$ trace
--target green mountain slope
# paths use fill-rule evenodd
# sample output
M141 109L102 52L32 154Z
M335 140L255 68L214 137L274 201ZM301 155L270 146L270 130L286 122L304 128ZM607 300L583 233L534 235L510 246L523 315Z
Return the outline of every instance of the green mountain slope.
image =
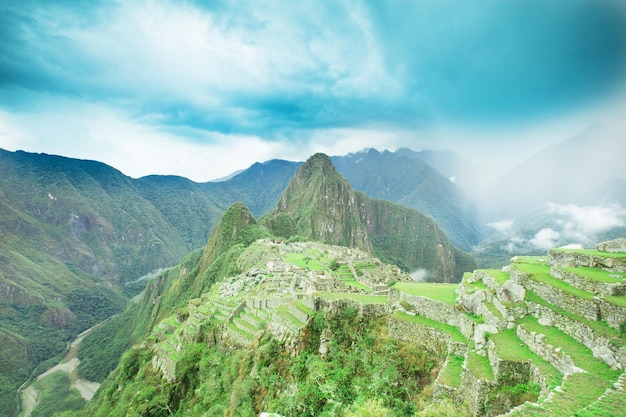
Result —
M288 238L296 234L306 239L357 248L370 252L384 261L395 263L408 271L427 269L438 281L460 280L463 272L472 269L474 265L470 257L452 246L434 221L418 212L384 200L373 200L363 193L356 192L336 170L330 158L322 154L316 154L300 167L276 206L263 220L273 233ZM456 259L466 259L457 267Z
M371 150L343 156L333 156L332 160L339 172L347 179L354 189L364 192L371 197L388 200L418 211L433 218L455 246L467 251L479 243L486 233L480 220L477 210L456 183L454 165L462 165L453 154L435 158L434 153L414 152L404 149L395 152ZM462 166L458 172L459 176L467 179L467 167ZM441 160L450 160L449 164L444 164ZM438 169L448 174L444 176ZM431 166L429 162L433 163L435 167Z

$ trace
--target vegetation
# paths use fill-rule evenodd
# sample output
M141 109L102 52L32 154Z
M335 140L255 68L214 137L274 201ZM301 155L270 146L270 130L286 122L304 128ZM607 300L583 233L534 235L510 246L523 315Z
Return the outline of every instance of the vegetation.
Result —
M37 405L31 414L31 417L47 417L52 416L58 412L70 410L81 410L85 405L85 401L81 396L77 389L71 386L69 377L66 372L58 371L49 375L34 383L34 388L40 392Z
M448 304L455 305L456 303L456 294L455 292L458 288L458 284L423 283L401 282L397 282L392 288L396 289L407 294L421 296L444 302Z
M159 379L149 364L152 355L148 349L133 349L124 355L120 365L98 392L96 397L80 415L99 416L150 415L155 416L201 415L256 416L261 411L276 411L283 415L321 416L326 415L364 415L364 404L377 405L368 411L389 413L383 415L398 416L411 415L415 412L421 389L431 381L431 371L438 362L436 358L407 344L385 338L385 321L363 319L349 307L334 315L316 314L308 328L306 343L302 351L296 356L289 355L279 343L269 336L263 337L255 350L229 352L201 343L186 345L179 365L183 379L177 384L160 384ZM325 356L320 356L317 350L321 333L325 329L335 335Z

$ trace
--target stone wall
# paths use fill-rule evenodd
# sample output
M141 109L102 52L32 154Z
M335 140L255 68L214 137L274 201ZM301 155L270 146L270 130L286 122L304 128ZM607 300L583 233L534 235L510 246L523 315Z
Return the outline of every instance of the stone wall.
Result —
M577 367L569 356L559 348L557 348L545 342L545 337L543 334L539 334L525 330L522 325L518 325L517 330L517 334L520 340L526 344L533 352L548 362L563 374L566 375L581 371L581 369Z
M547 319L552 322L555 327L564 332L584 345L593 351L594 356L604 361L613 368L618 369L626 369L626 347L619 347L610 342L610 340L594 331L594 330L580 322L568 318L556 313L551 309L533 303L530 306L535 316Z
M490 339L487 343L487 349L488 357L494 373L494 378L497 385L515 385L530 382L534 371L534 366L529 362L521 362L505 360L498 357L494 342Z
M608 252L606 256L598 256L589 254L565 251L555 249L551 249L548 253L548 263L553 267L567 268L586 267L592 267L619 272L626 272L626 258L616 257L612 257Z
M510 272L518 281L521 285L530 290L549 303L564 309L574 314L596 321L600 318L600 311L595 299L589 300L582 299L568 294L548 284L545 284L531 279L529 274L513 270Z
M346 299L330 300L323 297L315 297L314 310L319 312L319 310L328 312L341 311L347 307L350 306L356 309L358 313L365 317L380 317L388 315L390 311L387 304L377 303L362 303L356 300Z
M413 306L413 311L419 315L443 323L459 327L460 323L459 318L460 314L453 305L431 299L426 297L407 294L392 288L390 290L389 297L390 303L399 302L403 301Z
M598 302L601 316L606 323L613 328L620 331L620 325L626 323L626 308L617 306L599 298Z
M299 320L304 323L308 323L307 322L309 318L308 314L307 314L299 309L291 303L289 303L288 306L288 310L290 314L291 314Z
M461 388L465 399L471 407L472 412L475 417L487 415L486 404L489 394L497 385L493 382L476 378L474 374L469 369L464 366L462 369L461 382Z
M390 338L406 342L410 342L423 347L429 351L442 356L448 354L448 344L451 338L447 333L436 330L431 327L396 319L391 317L388 324L388 334Z
M602 296L607 296L622 295L626 294L626 284L622 283L610 283L594 281L588 279L575 273L562 270L562 269L553 267L550 271L551 276L562 280L569 283L571 285L591 293Z

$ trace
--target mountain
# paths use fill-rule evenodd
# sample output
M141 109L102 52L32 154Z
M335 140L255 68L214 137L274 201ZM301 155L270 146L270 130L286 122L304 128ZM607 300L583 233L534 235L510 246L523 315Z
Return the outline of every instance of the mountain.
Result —
M134 179L105 164L50 155L0 150L0 311L0 364L13 371L0 376L0 408L10 410L15 408L14 389L26 380L37 364L62 352L67 341L81 331L102 319L120 311L129 296L136 294L147 282L146 274L174 264L186 254L204 246L211 231L227 208L237 201L243 202L253 216L259 216L274 207L301 163L276 160L258 163L222 182L197 183L181 177L155 175ZM345 225L355 236L367 250L388 246L402 247L400 235L389 241L374 240L370 236L381 231L367 230L358 219L359 213L352 211ZM388 262L398 262L406 269L423 261L413 253L380 253ZM455 200L447 198L448 186L424 187L434 192L447 212L454 213ZM372 176L380 169L374 163L354 177L354 181ZM296 225L286 216L274 216L274 228L281 224L288 229ZM386 203L374 202L366 210L372 214ZM442 277L451 275L451 263L440 267ZM449 229L461 230L468 236L464 223L455 228L444 222ZM418 231L422 224L420 219L413 227ZM458 265L463 257L454 251ZM394 198L402 198L403 193L393 193ZM425 193L418 200L430 200ZM395 182L402 183L399 171ZM413 190L408 188L402 191L409 195ZM225 259L222 266L227 269L229 264ZM411 231L403 239L412 239ZM432 204L432 210L437 211L437 204Z
M209 233L229 205L237 201L249 201L261 213L273 206L292 175L291 162L275 161L255 165L246 172L220 183L199 184L184 178L171 176L155 176L133 179L102 163L42 154L0 151L0 313L0 366L10 371L0 377L0 410L15 410L15 389L26 380L37 364L62 352L68 340L93 324L121 310L127 297L134 294L145 282L141 277L153 271L174 264L189 252L206 244Z
M323 154L315 154L298 169L276 206L263 220L272 233L288 238L298 235L305 239L356 248L372 253L385 262L395 263L408 271L427 269L438 281L459 280L464 270L470 270L473 264L469 257L451 245L445 235L433 220L412 209L408 209L388 201L371 199L364 193L354 191L346 179L337 172L330 158Z
M418 211L433 218L454 244L461 249L469 251L485 237L486 231L472 202L452 179L459 177L469 178L471 170L469 163L464 164L462 159L453 153L417 152L401 149L393 153L388 151L380 152L374 149L332 159L338 170L356 190L364 192L371 197L388 200ZM453 175L444 176L442 172ZM435 164L437 169L429 164Z

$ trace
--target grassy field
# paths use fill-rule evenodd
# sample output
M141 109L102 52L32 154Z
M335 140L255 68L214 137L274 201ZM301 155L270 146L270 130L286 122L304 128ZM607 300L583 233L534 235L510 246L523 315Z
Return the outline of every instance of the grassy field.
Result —
M283 260L304 269L315 270L324 270L325 268L318 260L313 258L310 256L303 254L290 253L284 256Z
M460 284L426 283L404 282L398 282L391 287L407 294L426 297L452 305L456 305L456 294L455 292Z
M487 270L483 270L493 278L499 285L503 285L504 283L510 279L510 275L508 272L504 272L500 270L495 269L491 269Z

